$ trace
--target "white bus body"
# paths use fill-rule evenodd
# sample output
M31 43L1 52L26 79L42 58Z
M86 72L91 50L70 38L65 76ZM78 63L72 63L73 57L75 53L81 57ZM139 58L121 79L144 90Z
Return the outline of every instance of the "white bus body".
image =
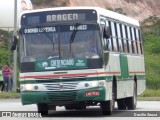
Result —
M20 80L22 101L23 105L32 104L37 104L38 108L38 111L44 114L48 114L48 110L57 106L64 106L68 109L84 109L88 106L93 105L100 105L102 109L103 114L111 114L114 106L114 102L116 101L118 105L118 109L135 109L136 107L137 95L141 94L145 89L145 74L144 59L142 43L139 23L138 21L123 15L97 7L61 7L59 8L54 8L35 10L28 12L22 14L20 22L20 55L21 67ZM86 51L88 47L91 51ZM87 39L92 38L91 42ZM92 42L94 45L91 47Z

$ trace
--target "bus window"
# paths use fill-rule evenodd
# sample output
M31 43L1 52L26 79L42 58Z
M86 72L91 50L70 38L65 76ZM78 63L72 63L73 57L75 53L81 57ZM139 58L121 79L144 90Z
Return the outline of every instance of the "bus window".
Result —
M111 29L113 42L113 49L116 53L118 51L117 47L118 49L117 45L116 34L115 26L114 22L111 22Z
M131 55L132 53L132 41L128 40L128 42Z
M61 26L60 39L60 50L61 58L86 58L90 59L92 58L97 59L101 57L101 50L100 39L100 35L98 29L99 28L95 25L86 25L86 30L81 30L77 31L75 36L72 42L71 39L71 38L73 31L67 28L70 28L70 26L66 25L63 26Z
M122 37L121 34L120 24L119 23L115 24L117 25L117 33L118 37L119 49L120 52L123 52Z
M117 47L117 51L121 50L119 48L119 46L118 35L117 28L117 24L118 23L114 22L115 31L115 35Z
M138 55L139 53L138 48L138 44L136 32L136 28L134 28L134 33L136 45L136 51Z
M122 40L123 50L126 54L127 52L127 46L125 49L126 37L125 30L125 26L122 24L120 24L121 32Z
M127 49L127 53L130 53L129 45L128 36L128 30L126 24L125 26L125 31L126 37Z
M135 53L133 40L132 29L132 27L129 27L130 37L131 44L132 54L134 54Z
M114 52L117 52L118 51L117 46L117 40L114 36L113 38L113 42L114 48Z
M140 55L141 54L140 43L138 32L138 29L135 30L136 34L136 39L137 47L137 51Z
M112 46L111 45L111 37L110 37L106 39L103 35L103 46L104 44L103 49L105 51L111 50ZM105 27L102 23L102 28L106 27L107 28L107 32L108 30L111 31L110 21L106 20L105 23ZM110 33L111 33L111 32L110 31ZM104 36L104 33L103 34Z
M114 22L111 22L111 27L112 37L116 37L115 27L114 26Z
M132 54L133 49L132 48L131 39L130 28L131 27L127 26L127 30L128 40L127 38L128 42L128 45L130 54Z
M142 45L141 34L139 29L138 31L138 36L140 44L140 50L141 52L139 53L143 54Z
M135 28L132 27L131 30L132 36L133 46L134 54L137 54L136 43L134 30Z
M26 56L25 45L25 40L22 36L21 34L20 37L21 40L20 45L20 52L21 50L20 55L20 59L22 63L24 56Z
M124 43L124 49L125 53L129 53L128 52L127 40L125 38Z
M114 51L113 39L112 35L113 37L112 32L111 33L110 41L111 45L111 51ZM111 21L108 21L109 26L110 30L111 31Z

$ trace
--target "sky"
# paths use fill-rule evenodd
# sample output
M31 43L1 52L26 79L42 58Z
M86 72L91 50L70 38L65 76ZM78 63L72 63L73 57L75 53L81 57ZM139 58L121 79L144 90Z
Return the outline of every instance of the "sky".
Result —
M14 30L12 29L14 26L14 1L16 0L0 0L0 29L7 30L8 32L8 28L7 29L1 28L3 27L9 27L9 30ZM30 9L32 9L32 4L30 0L17 0L17 18L19 18L20 13L23 11ZM23 4L26 3L26 5Z

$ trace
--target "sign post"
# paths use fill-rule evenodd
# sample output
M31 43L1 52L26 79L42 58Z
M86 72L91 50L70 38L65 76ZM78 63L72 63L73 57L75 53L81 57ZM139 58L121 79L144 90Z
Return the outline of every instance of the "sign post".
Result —
M17 84L17 47L14 51L14 62L13 60L14 64L13 67L14 65L13 76L13 84L14 92L16 92ZM17 36L17 0L14 0L15 4L14 2L14 31L13 36ZM14 38L15 40L15 37Z

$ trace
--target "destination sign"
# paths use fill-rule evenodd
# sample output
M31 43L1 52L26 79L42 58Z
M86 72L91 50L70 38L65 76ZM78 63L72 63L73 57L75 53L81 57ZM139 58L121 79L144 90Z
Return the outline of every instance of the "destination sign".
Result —
M64 14L52 15L48 15L46 16L46 20L47 22L51 22L64 21L69 21L80 20L84 20L85 18L85 14L80 14L74 13L72 14Z
M40 28L28 28L24 29L24 33L26 34L35 33L50 32L56 32L56 27L42 27Z
M31 13L26 13L22 15L21 19L21 23L22 27L24 25L30 25L41 24L52 23L67 22L88 21L95 21L96 23L97 19L97 14L95 10L91 10L92 9L88 10L64 10L50 11L46 11Z
M45 32L50 33L58 32L59 29L59 32L67 32L76 30L80 31L93 30L97 30L98 28L98 26L94 24L83 24L81 25L77 25L79 26L73 25L65 25L50 27L39 27L27 28L23 28L22 30L24 34L33 34L42 33L47 33Z

